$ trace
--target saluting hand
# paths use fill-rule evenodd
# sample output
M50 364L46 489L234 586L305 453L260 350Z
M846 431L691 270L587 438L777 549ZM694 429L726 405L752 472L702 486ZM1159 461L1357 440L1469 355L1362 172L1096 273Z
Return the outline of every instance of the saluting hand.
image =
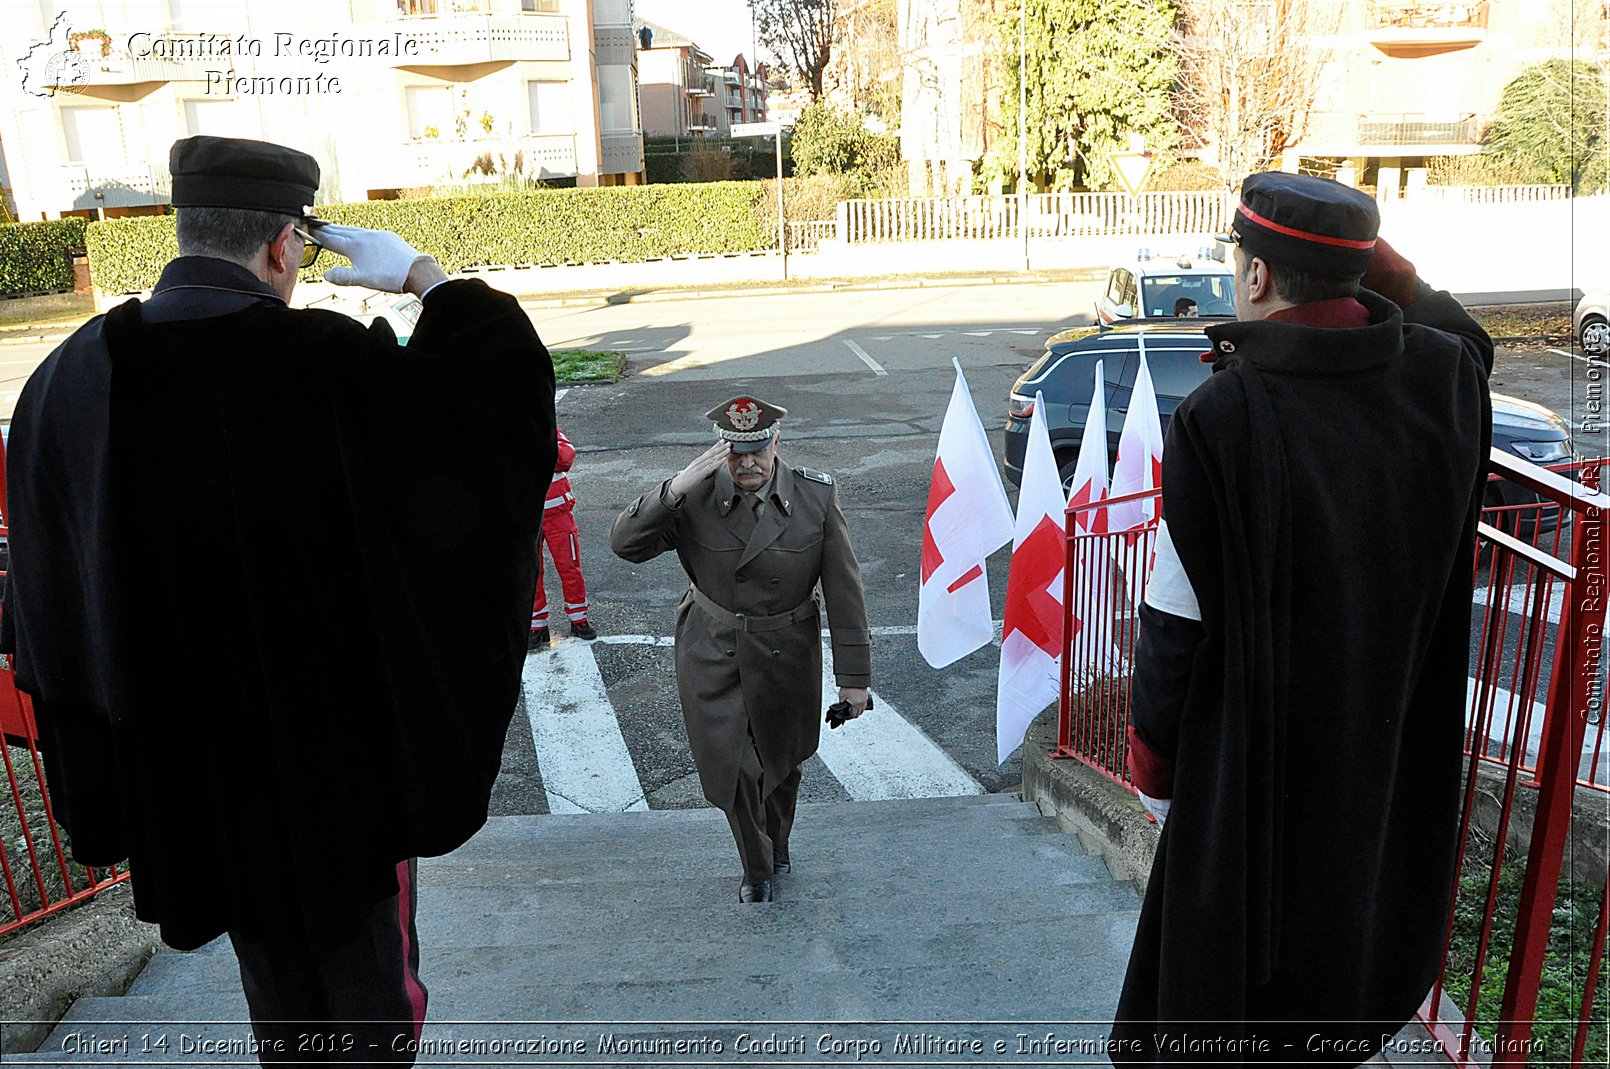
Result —
M684 497L706 479L710 478L714 472L726 464L727 458L731 452L731 445L727 440L721 439L692 461L670 481L669 491L678 498Z

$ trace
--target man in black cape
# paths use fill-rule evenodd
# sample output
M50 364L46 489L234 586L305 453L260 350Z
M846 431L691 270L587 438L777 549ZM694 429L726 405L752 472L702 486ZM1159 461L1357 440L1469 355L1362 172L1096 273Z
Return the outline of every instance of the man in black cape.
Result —
M51 799L78 862L100 867L128 860L137 917L156 923L169 946L191 950L228 931L235 948L262 1061L412 1061L427 995L418 978L413 858L452 851L483 825L523 666L538 520L555 459L554 378L548 354L514 299L473 280L448 281L434 261L387 232L323 225L308 216L320 172L312 156L265 142L200 136L175 143L170 160L179 249L147 301L129 300L74 332L32 375L16 406L8 460L11 554L0 648L15 655L18 687L32 696ZM423 297L423 310L406 347L382 321L366 328L340 313L287 307L298 273L323 245L351 259L326 279Z
M1451 296L1418 282L1412 266L1377 239L1378 211L1370 196L1324 179L1268 172L1245 180L1234 227L1238 322L1208 328L1215 374L1181 403L1169 426L1163 469L1164 526L1142 616L1131 707L1130 774L1149 809L1165 819L1111 1039L1116 1063L1361 1063L1412 1017L1436 978L1453 884L1475 537L1490 441L1491 341Z

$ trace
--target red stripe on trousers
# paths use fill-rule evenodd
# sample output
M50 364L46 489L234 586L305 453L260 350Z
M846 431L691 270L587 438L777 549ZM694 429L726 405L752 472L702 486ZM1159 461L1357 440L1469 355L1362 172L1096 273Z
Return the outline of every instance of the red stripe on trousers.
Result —
M404 984L413 1012L415 1042L420 1039L426 1014L426 993L412 965L414 953L413 940L414 935L412 922L414 889L410 877L410 861L404 860L397 865L399 916L403 962Z

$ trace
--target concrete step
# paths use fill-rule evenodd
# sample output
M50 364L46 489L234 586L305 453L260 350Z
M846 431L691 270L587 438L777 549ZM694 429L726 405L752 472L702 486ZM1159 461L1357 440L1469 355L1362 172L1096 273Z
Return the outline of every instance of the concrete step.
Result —
M602 1034L646 1038L754 1024L753 1033L805 1033L813 1045L824 1029L892 1044L895 1026L845 1025L873 1021L1104 1021L1114 1005L1139 907L1136 892L1029 806L1002 795L910 801L802 804L792 842L796 872L778 879L779 900L766 905L737 903L738 864L724 817L714 810L495 819L461 851L421 863L420 930L423 981L432 993L427 1040L508 1040L512 1026L458 1022L545 1022L546 1034L581 1040L596 1053ZM248 1063L247 1036L246 1016L233 951L223 938L193 954L159 953L122 999L83 999L40 1050L46 1058L103 1064ZM199 1042L232 1040L238 1057L195 1050ZM977 1025L978 1035L1007 1040L1006 1025ZM1100 1036L1098 1025L1067 1026L1062 1032ZM810 1018L827 1024L794 1027L783 1017ZM730 1056L710 1064L744 1064Z

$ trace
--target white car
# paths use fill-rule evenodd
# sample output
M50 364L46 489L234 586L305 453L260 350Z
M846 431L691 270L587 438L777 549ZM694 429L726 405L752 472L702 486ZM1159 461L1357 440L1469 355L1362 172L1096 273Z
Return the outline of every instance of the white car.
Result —
M1125 320L1234 317L1234 276L1230 267L1214 258L1205 250L1194 256L1153 257L1147 250L1142 250L1134 262L1117 266L1110 272L1106 288L1095 304L1096 324L1103 329Z
M1603 288L1587 292L1576 307L1573 319L1574 333L1584 353L1595 356L1610 355L1610 288Z
M306 306L342 312L367 326L377 319L387 320L400 344L406 344L423 309L421 300L411 294L396 294L359 289L355 292L339 292L316 299Z

